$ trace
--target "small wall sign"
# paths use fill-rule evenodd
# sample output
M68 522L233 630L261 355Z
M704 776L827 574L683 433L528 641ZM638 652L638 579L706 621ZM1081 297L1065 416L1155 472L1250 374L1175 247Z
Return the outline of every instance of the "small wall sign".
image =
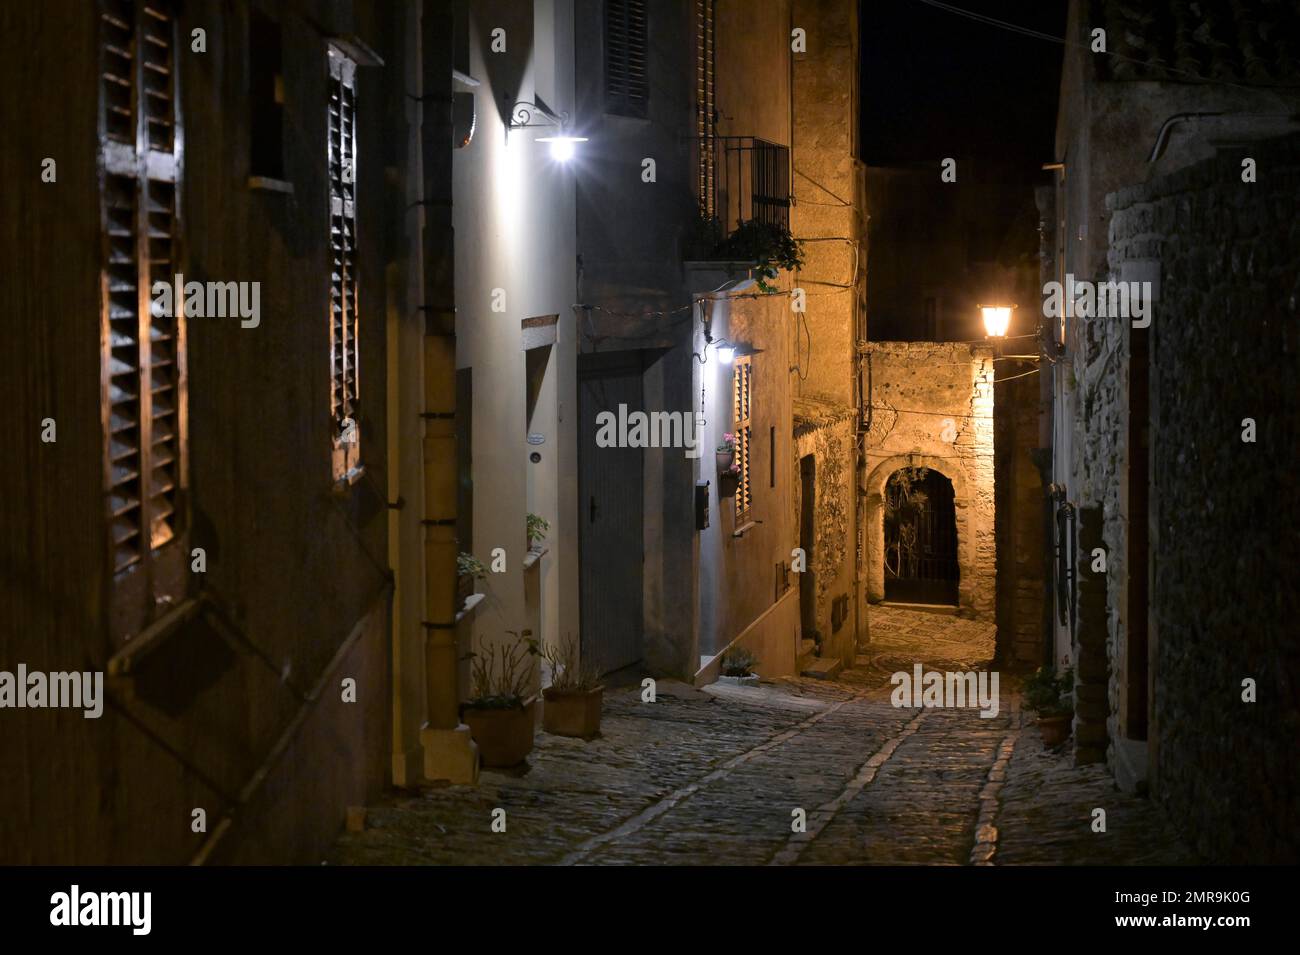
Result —
M529 433L527 436L527 443L531 445L542 445L545 440L545 436L540 433Z

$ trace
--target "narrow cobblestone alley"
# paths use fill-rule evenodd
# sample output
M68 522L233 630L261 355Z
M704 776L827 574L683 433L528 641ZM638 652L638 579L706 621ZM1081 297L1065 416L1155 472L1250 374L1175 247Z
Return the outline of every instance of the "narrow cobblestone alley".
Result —
M655 703L642 703L639 686L607 692L602 737L589 743L542 734L525 770L512 773L484 769L477 787L451 786L393 798L368 810L365 831L342 835L328 861L335 864L1021 864L1186 863L1196 861L1144 799L1117 792L1102 767L1074 768L1067 754L1044 750L1030 716L1020 710L1016 679L1003 680L998 715L982 719L977 709L897 709L890 703L890 674L921 661L928 670L987 668L993 649L992 628L960 618L877 607L870 649L834 681L788 679L752 687L711 686L703 690L661 681ZM1092 831L1093 809L1106 809L1106 832ZM506 811L506 832L492 832L493 809ZM806 817L806 832L792 831L798 809Z

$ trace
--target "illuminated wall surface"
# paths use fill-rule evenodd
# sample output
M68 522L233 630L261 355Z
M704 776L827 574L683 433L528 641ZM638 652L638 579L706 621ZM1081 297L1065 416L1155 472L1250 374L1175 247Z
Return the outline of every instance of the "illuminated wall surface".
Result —
M1300 859L1296 461L1300 31L1294 4L1032 2L864 4L851 0L406 0L274 3L246 0L59 0L1 7L0 235L8 453L0 479L0 865L1139 865L1293 863ZM49 902L55 927L83 910L66 883Z

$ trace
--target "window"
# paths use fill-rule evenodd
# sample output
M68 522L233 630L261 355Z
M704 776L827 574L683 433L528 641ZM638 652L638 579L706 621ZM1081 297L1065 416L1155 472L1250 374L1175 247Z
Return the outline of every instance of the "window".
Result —
M752 499L751 467L752 451L752 357L747 356L734 358L733 389L733 416L735 420L736 459L739 471L735 499L735 523L737 527L749 522Z
M255 8L250 14L249 29L250 72L249 106L250 126L250 176L279 180L284 179L283 148L283 125L284 91L282 64L281 29L279 23Z
M172 283L179 270L181 170L175 150L180 120L175 66L176 24L170 0L102 0L100 7L100 150L103 169L100 210L104 255L101 277L101 394L104 441L103 463L110 563L113 575L112 628L115 636L129 636L148 624L182 594L185 579L184 496L186 485L186 387L184 302L177 298L169 314L155 314L151 305L154 282Z
M605 87L607 112L644 119L647 114L648 86L646 68L647 34L646 3L642 0L605 0Z
M355 62L334 46L329 47L328 155L330 252L331 257L330 318L332 452L333 479L351 481L360 475L359 450L359 426L356 419L359 410L358 327L357 303L355 185L356 148L355 133Z

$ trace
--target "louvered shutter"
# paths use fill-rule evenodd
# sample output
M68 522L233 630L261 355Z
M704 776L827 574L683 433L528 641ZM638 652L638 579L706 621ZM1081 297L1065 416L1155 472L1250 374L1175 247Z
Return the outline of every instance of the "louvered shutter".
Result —
M749 356L735 359L733 375L733 414L735 421L736 459L739 471L735 500L735 523L737 527L749 520L752 498L752 360Z
M155 316L151 308L153 282L172 283L178 266L180 164L175 150L179 120L175 69L176 23L170 0L100 0L102 223L104 246L101 330L106 502L112 566L116 581L136 594L129 602L146 610L176 597L178 574L155 566L160 551L181 532L181 492L185 483L185 369L183 301L174 302L173 314ZM136 618L127 630L144 622Z
M336 480L351 477L359 468L359 426L356 420L359 395L357 285L356 262L356 140L355 113L356 107L355 62L335 47L329 47L330 74L328 115L329 144L328 148L331 276L330 296L331 410L333 422L333 471Z
M605 66L606 110L612 113L643 118L647 115L648 86L647 73L647 30L646 7L644 0L605 0Z

